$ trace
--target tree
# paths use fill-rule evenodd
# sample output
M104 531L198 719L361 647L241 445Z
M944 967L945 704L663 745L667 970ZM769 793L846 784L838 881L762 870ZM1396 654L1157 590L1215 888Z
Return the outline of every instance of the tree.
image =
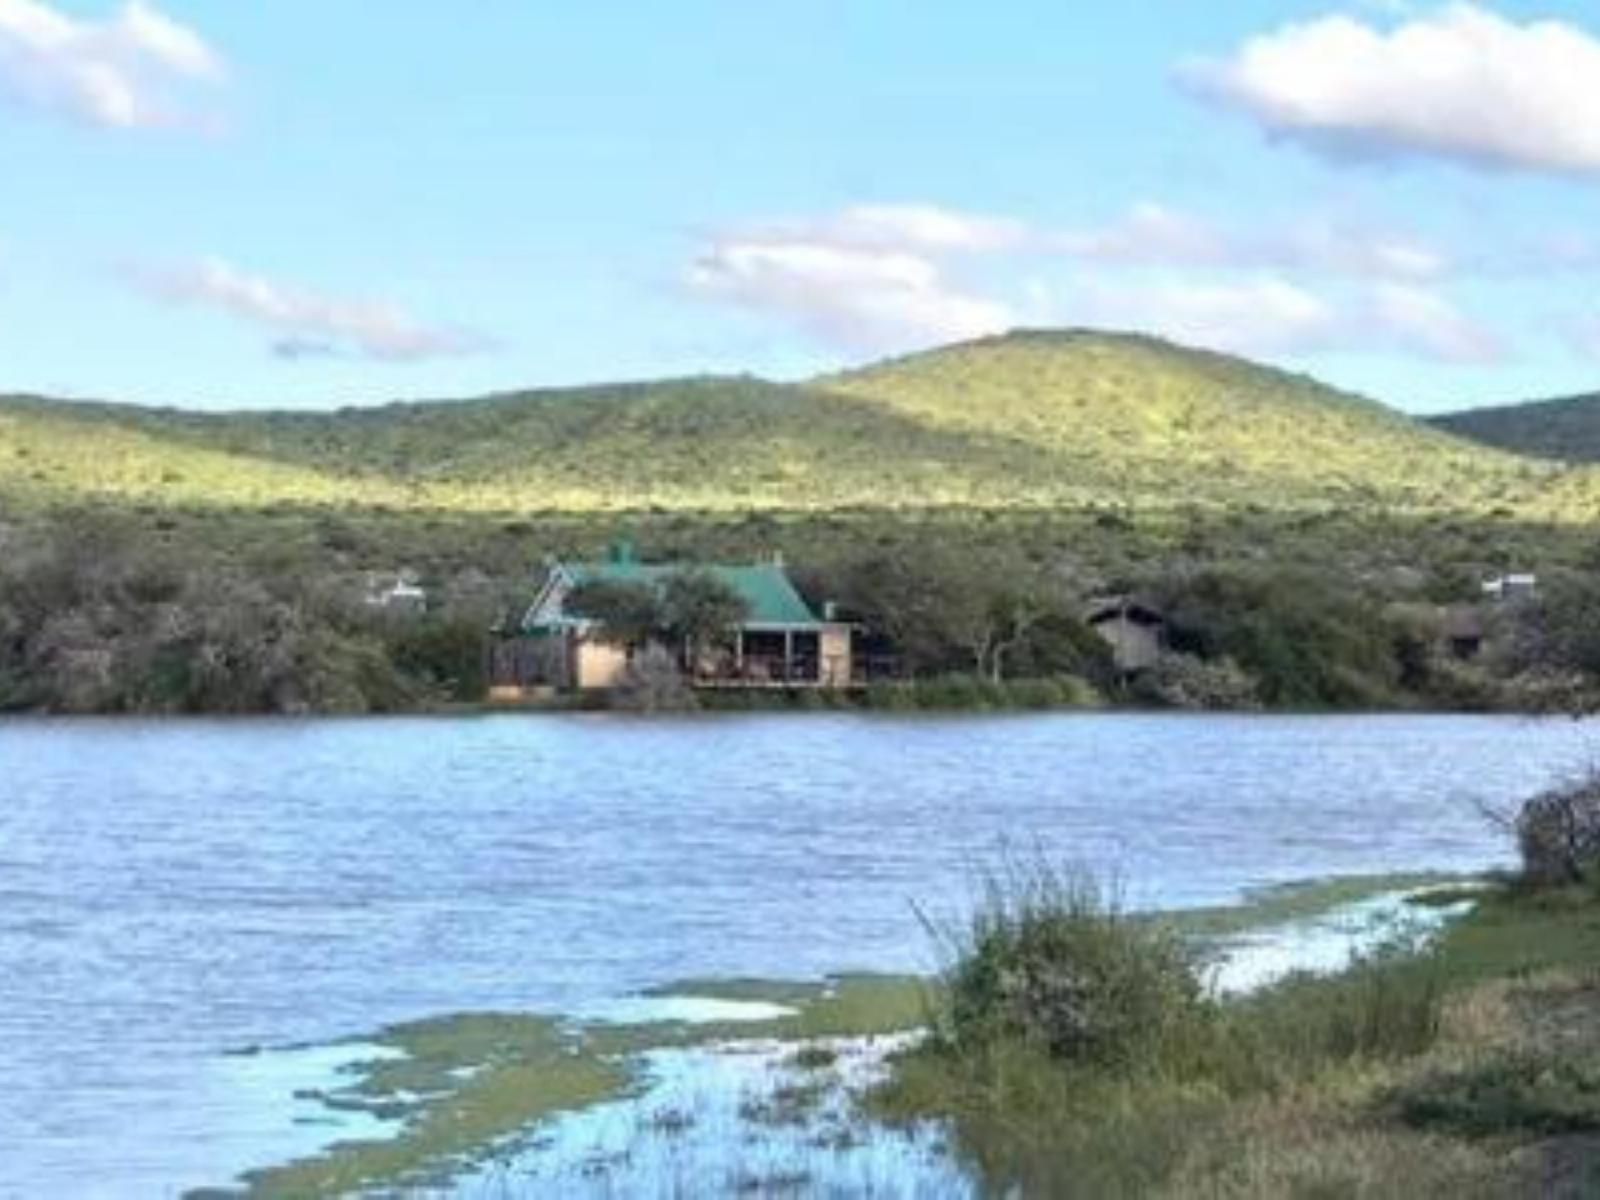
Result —
M595 622L599 627L599 637L615 645L636 646L649 642L663 626L661 598L656 589L647 584L601 579L584 582L573 587L566 597L565 608L571 614Z
M660 619L663 632L675 643L683 646L694 657L710 646L724 640L748 618L749 607L744 598L725 582L709 572L701 570L675 571L663 581L660 597Z
M991 680L1002 680L1011 661L1020 659L1033 631L1046 616L1061 606L1054 587L1020 556L1006 547L980 546L951 549L929 545L910 555L876 556L856 564L846 584L853 606L866 615L870 623L887 633L913 673L965 670Z

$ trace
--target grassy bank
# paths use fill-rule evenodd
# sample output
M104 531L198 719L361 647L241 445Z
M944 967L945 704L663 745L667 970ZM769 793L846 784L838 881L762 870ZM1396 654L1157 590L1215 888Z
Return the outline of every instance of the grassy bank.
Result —
M940 1001L937 980L892 976L851 976L824 983L713 979L682 981L642 997L609 1022L564 1020L524 1013L461 1014L396 1025L364 1039L351 1051L356 1058L371 1044L394 1055L357 1063L305 1100L335 1110L355 1110L395 1122L391 1136L347 1141L314 1156L256 1172L246 1180L251 1195L333 1196L374 1188L422 1188L462 1178L495 1180L498 1164L521 1164L480 1194L521 1195L526 1189L526 1172L560 1167L543 1159L550 1119L615 1103L632 1104L636 1137L626 1154L635 1167L666 1142L679 1155L688 1129L716 1124L717 1096L691 1085L669 1103L654 1096L643 1063L657 1051L746 1055L765 1039L789 1045L775 1052L799 1078L769 1077L770 1089L733 1098L732 1141L713 1158L734 1163L729 1177L745 1177L741 1137L765 1148L755 1157L770 1165L777 1128L798 1144L773 1167L781 1175L826 1178L841 1150L878 1144L913 1122L926 1134L933 1127L909 1110L897 1112L893 1128L878 1122L840 1082L836 1061L850 1043L925 1027ZM1240 906L1137 919L1144 927L1170 929L1197 945L1212 946L1244 930L1272 928L1413 888L1437 888L1445 881L1431 875L1336 880L1262 891ZM788 1008L747 1021L702 1011L696 1024L659 1019L683 998ZM964 1168L953 1166L949 1179L960 1180Z
M1240 1001L1219 1002L1199 991L1171 934L1120 915L1074 884L1034 881L992 897L972 928L959 933L933 1040L903 1059L873 1103L884 1120L946 1119L958 1154L973 1163L992 1194L1265 1198L1269 1197L1591 1195L1600 1190L1600 903L1590 887L1530 893L1507 887L1484 894L1475 910L1424 954L1378 953L1337 978L1294 978Z

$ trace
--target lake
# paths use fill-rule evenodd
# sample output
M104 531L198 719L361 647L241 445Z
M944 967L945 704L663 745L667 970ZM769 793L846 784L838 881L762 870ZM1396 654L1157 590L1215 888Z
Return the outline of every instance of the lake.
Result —
M1246 888L1339 875L1483 868L1505 861L1508 848L1476 806L1508 802L1591 762L1596 727L1565 720L1413 715L1337 717L1092 714L930 718L796 714L643 721L603 716L517 716L367 720L0 721L0 1195L169 1195L301 1152L323 1134L295 1124L292 1072L268 1081L237 1068L241 1048L325 1045L399 1019L480 1009L585 1012L648 986L708 975L804 978L846 969L926 970L933 959L912 907L958 911L978 870L1007 842L1116 872L1129 902L1147 908L1234 902Z

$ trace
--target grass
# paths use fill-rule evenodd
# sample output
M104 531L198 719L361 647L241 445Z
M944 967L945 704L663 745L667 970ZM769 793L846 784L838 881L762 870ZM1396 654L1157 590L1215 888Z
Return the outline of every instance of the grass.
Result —
M1295 977L1239 1001L1216 1001L1179 988L1162 989L1131 1055L1086 1054L991 1014L974 1037L939 1037L904 1056L873 1102L885 1120L946 1120L958 1155L973 1163L991 1194L1204 1197L1458 1197L1539 1194L1552 1179L1600 1184L1600 906L1583 890L1531 895L1508 889L1480 893L1478 910L1447 929L1431 953L1379 953L1338 977ZM1079 955L1078 972L1098 961L1144 955L1148 972L1169 969L1165 945L1076 886L1025 878L1020 897L1014 879L976 920L943 1015L948 1029L962 1026L954 1011L962 1002L988 1005L1004 1018L1008 998L974 964L1031 953ZM1112 1024L1126 1016L1116 989L1079 988L1077 1022L1093 1018L1099 1004ZM1018 911L1032 921L1073 927L1046 940L1019 935Z

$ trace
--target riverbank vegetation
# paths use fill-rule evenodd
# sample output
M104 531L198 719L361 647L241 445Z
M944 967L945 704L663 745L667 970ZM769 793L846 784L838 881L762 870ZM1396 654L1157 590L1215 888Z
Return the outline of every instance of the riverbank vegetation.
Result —
M1042 867L1010 868L992 884L969 925L944 937L951 958L934 1001L930 1040L904 1057L873 1103L887 1120L948 1120L959 1152L974 1163L991 1194L1208 1197L1584 1196L1600 1188L1600 854L1591 780L1532 800L1517 820L1525 869L1477 897L1476 909L1423 952L1397 943L1331 978L1295 977L1236 1001L1210 995L1186 945L1158 927L1120 912L1091 882Z
M1587 538L1576 531L1518 525L1421 522L1362 514L966 512L711 515L642 513L620 520L549 514L498 520L396 513L135 511L76 508L0 519L0 708L72 712L392 711L482 699L486 630L519 613L537 587L544 556L591 557L625 534L649 561L753 561L781 550L809 601L831 601L864 628L868 653L889 656L908 682L870 690L855 701L890 708L1051 707L1092 702L1219 709L1316 708L1571 709L1600 689L1600 650L1593 633L1600 604ZM1084 624L1084 600L1107 592L1140 593L1166 611L1169 653L1136 679L1119 677L1102 640ZM1447 612L1491 573L1528 562L1541 568L1538 597L1485 610L1482 653L1460 658L1448 639ZM427 594L426 611L393 611L367 601L405 570Z

